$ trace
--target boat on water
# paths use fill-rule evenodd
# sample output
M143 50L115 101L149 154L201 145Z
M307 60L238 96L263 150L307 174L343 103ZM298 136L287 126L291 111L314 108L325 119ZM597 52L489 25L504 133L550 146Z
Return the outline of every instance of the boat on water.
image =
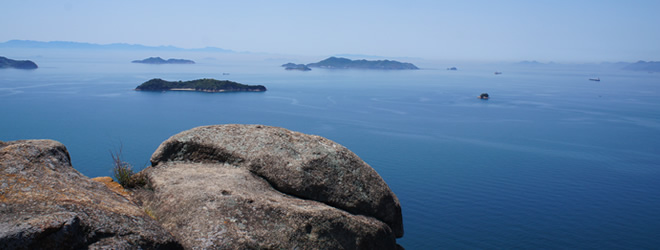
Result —
M495 75L499 75L503 73L501 72L498 71L494 72Z
M600 81L600 78L589 78L590 81Z
M488 100L489 98L489 94L487 93L483 93L477 98L484 100Z

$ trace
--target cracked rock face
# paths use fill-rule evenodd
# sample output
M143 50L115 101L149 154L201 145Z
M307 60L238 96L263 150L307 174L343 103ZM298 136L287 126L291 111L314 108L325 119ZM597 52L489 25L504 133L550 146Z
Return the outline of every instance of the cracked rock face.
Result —
M126 199L114 193L102 184L92 181L71 167L69 154L65 146L58 142L50 140L30 140L26 141L0 142L0 249L64 249L87 248L128 249L133 248L156 249L182 248L170 234L140 208Z
M178 134L163 142L152 156L152 166L139 173L148 177L152 191L143 193L139 197L161 223L187 248L205 248L211 246L226 248L273 248L354 249L358 248L381 249L392 249L397 247L395 238L403 236L403 227L399 201L375 170L346 148L322 137L299 133L280 128L257 125L215 125L195 128Z

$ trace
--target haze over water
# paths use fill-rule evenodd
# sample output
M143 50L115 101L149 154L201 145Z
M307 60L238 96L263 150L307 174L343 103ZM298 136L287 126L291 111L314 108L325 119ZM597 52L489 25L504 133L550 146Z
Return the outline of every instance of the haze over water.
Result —
M388 57L406 57L458 61L515 61L530 60L564 62L580 62L660 60L660 34L657 29L660 18L657 14L660 2L652 0L640 0L635 2L586 0L582 1L524 1L520 0L488 1L479 0L459 1L416 0L408 1L305 1L287 0L274 2L264 0L229 2L223 1L195 0L184 3L172 0L120 1L87 1L79 0L57 1L35 0L31 1L10 1L2 5L5 12L0 18L0 42L14 39L44 41L70 41L103 44L120 43L189 48L217 47L231 50L309 56L326 56L338 54L357 54Z

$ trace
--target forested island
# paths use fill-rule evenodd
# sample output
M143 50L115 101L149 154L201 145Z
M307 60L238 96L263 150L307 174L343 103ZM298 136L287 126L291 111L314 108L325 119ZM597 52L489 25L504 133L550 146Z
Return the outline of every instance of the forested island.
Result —
M38 68L37 64L29 60L15 60L0 56L0 68L5 68L26 69L36 69Z
M333 69L368 69L391 70L415 70L420 69L414 65L410 63L404 63L392 60L377 60L373 61L367 60L351 60L346 58L336 57L331 57L316 63L312 63L305 65L308 67L313 67Z
M265 85L248 85L226 80L206 79L202 79L187 81L168 81L156 78L148 81L138 86L135 90L148 91L166 91L170 90L175 91L189 91L212 92L261 92L266 91Z
M305 71L309 71L312 69L303 64L287 63L280 66L285 67L285 70L294 70Z
M195 64L195 62L191 60L183 59L176 59L172 58L167 60L165 60L160 57L151 57L141 60L135 60L131 62L133 63L154 64Z

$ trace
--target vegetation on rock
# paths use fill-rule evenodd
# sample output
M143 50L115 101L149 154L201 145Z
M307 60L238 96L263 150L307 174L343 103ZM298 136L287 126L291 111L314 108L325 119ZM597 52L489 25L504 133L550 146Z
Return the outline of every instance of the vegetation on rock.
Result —
M121 149L113 153L112 151L110 152L113 162L113 176L122 187L127 188L132 188L137 185L133 179L134 172L131 165L123 160L121 157Z

